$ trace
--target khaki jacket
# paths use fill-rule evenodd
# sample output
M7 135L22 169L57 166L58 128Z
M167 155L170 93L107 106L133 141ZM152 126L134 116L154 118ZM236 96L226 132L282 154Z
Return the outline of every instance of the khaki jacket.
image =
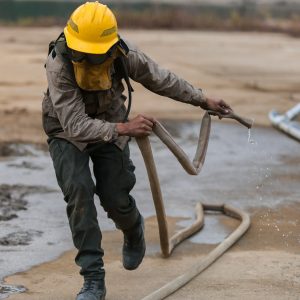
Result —
M106 91L92 92L87 92L80 89L76 82L72 63L67 60L58 54L54 57L50 54L46 62L46 71L48 83L48 90L44 97L42 106L43 114L43 126L46 133L49 137L60 137L68 140L78 147L81 151L85 149L88 144L102 142L114 142L119 148L123 149L130 137L118 136L116 129L116 123L122 122L126 112L126 108L124 104L126 97L123 93L125 89L120 79L112 66L112 88ZM149 90L160 95L168 97L178 101L187 103L197 106L205 102L201 89L196 89L190 84L173 73L161 67L145 54L133 46L129 45L129 52L126 60L129 76L132 80L140 83Z

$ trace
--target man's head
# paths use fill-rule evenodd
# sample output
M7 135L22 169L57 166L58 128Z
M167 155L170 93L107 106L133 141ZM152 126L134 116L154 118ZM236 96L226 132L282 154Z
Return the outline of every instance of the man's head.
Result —
M64 30L64 34L66 40L68 57L72 62L76 81L80 88L84 90L91 91L107 90L111 88L112 84L111 71L111 67L115 59L120 55L126 54L122 49L118 32L116 18L110 9L105 5L95 2L87 2L76 9L71 16Z
M119 41L117 24L115 16L107 6L99 3L100 2L87 2L76 9L71 16L64 31L68 48L73 50L74 54L78 53L84 53L105 55Z

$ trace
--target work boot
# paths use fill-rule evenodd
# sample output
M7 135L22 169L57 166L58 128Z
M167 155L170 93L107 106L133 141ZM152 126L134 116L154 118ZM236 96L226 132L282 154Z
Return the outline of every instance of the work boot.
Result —
M124 235L123 254L123 265L125 269L130 270L134 270L139 266L142 261L145 254L146 247L144 237L144 220L142 216L140 216L140 219L134 227L129 230L123 231Z
M105 300L106 290L105 285L103 280L99 281L95 280L85 280L82 288L78 294L76 298L76 300Z

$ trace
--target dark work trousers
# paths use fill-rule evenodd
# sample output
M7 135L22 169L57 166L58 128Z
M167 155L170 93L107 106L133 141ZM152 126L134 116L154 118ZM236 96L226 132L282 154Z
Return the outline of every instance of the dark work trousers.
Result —
M138 222L140 215L133 198L129 194L135 183L134 166L129 156L129 149L128 144L122 152L116 145L108 143L102 145L91 153L83 152L79 151L73 144L65 140L57 138L52 138L48 140L50 154L52 158L58 183L64 195L64 198L67 204L67 213L73 240L74 246L78 249L78 253L75 259L77 265L81 267L80 274L86 279L103 279L105 274L103 267L103 262L102 258L104 253L101 247L101 240L102 236L97 219L97 214L94 202L94 196L95 192L99 196L101 205L107 213L108 217L112 219L118 228L122 230L127 230L133 227ZM93 170L96 181L96 185L93 181L89 164L90 158L93 163Z

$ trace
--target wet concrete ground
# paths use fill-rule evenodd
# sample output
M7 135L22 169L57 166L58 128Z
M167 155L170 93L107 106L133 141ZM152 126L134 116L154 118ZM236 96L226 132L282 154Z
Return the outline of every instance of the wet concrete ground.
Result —
M186 226L194 216L194 206L199 201L210 203L225 203L245 209L252 214L259 209L267 210L282 206L293 205L300 202L299 176L299 164L300 160L299 143L270 128L253 128L249 143L247 129L238 125L224 121L213 123L212 132L205 165L199 176L195 177L186 174L164 146L155 137L151 138L153 150L164 195L167 215L183 220L177 225ZM0 161L0 223L1 227L0 240L0 278L27 269L32 266L55 258L65 251L73 247L65 214L65 204L57 186L51 160L48 153L29 145L11 145L2 151L2 157ZM155 214L144 165L137 146L133 141L131 145L131 154L136 167L137 184L133 192L139 207L146 218ZM195 152L199 125L193 122L176 123L167 121L165 124L177 141L192 158ZM206 218L206 225L203 231L190 239L193 243L215 244L222 240L233 229L223 220L211 215ZM114 228L113 223L107 219L104 212L99 208L99 222L102 230L110 230ZM271 233L282 229L279 221L274 220L270 229ZM159 252L159 246L147 248L148 254ZM0 298L10 290L0 287ZM261 221L267 221L270 217L267 213L261 216ZM295 242L300 244L300 236L297 232Z

